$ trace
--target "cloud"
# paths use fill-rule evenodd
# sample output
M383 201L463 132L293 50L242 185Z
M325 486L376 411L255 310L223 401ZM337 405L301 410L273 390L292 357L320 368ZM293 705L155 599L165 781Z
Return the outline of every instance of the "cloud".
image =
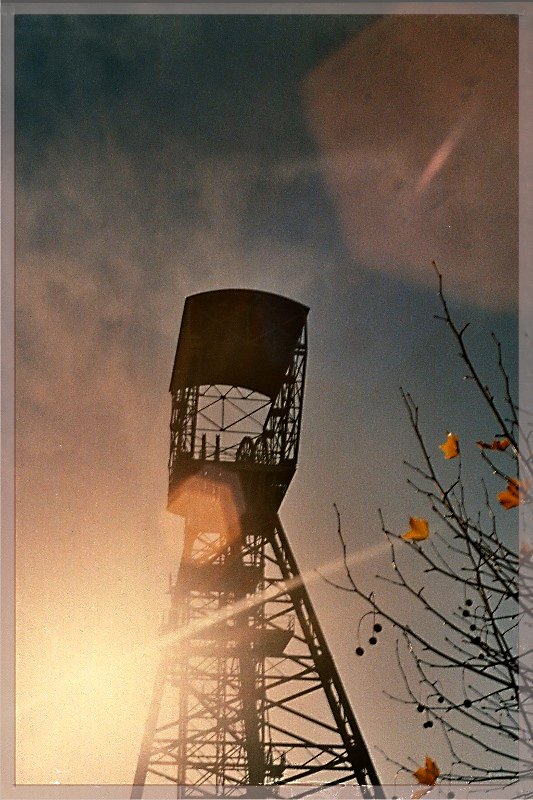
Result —
M73 131L48 145L37 172L20 177L17 189L16 338L17 360L17 464L18 750L18 781L41 782L55 781L58 767L62 782L79 783L131 781L151 686L144 685L124 718L93 724L89 704L83 706L84 722L92 725L91 743L71 737L76 709L71 676L80 665L68 655L92 646L83 663L86 696L97 696L102 672L93 667L93 652L105 652L110 641L121 642L123 654L154 633L168 601L163 592L168 567L177 566L182 532L179 520L165 513L170 402L168 386L185 295L225 286L250 286L297 296L322 268L322 256L306 245L251 237L242 222L258 180L258 165L229 156L195 160L184 142L162 138L159 162L138 159L113 136L80 142ZM115 657L105 701L113 710L122 695L120 654ZM104 737L120 738L128 752L101 757ZM63 712L55 714L57 696L63 698ZM60 671L49 663L53 660L68 667Z
M387 16L372 24L314 69L303 82L302 91L310 127L321 150L324 171L336 206L346 242L355 260L368 268L388 271L402 278L428 285L434 279L430 264L435 258L444 273L449 291L481 305L494 308L511 307L517 303L518 246L518 100L517 22L513 17L456 15L430 16Z

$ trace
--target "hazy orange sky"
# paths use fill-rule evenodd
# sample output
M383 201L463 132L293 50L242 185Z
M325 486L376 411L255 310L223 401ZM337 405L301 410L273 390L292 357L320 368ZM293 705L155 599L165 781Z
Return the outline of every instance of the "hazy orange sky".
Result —
M517 376L517 262L516 21L500 17L233 16L35 15L16 18L17 231L16 256L17 773L20 783L129 783L133 778L153 676L157 627L167 604L167 573L178 566L180 521L165 512L170 408L168 388L184 299L195 292L228 287L261 289L286 295L309 306L309 355L299 468L280 513L303 570L336 557L334 502L341 508L351 548L372 553L358 565L358 579L373 585L375 572L387 564L380 552L379 506L392 527L401 531L418 502L407 489L401 462L416 452L397 387L409 388L418 400L428 441L436 447L450 428L473 440L492 436L444 328L432 319L438 308L430 260L438 257L459 319L472 321L472 345L489 379L494 376L490 332L500 335L514 384ZM427 733L406 711L383 700L384 665L394 659L391 634L364 660L354 656L359 605L317 581L310 589L363 731L384 780L392 782L394 771L377 748L396 758L427 753ZM465 454L465 467L478 470L477 453Z

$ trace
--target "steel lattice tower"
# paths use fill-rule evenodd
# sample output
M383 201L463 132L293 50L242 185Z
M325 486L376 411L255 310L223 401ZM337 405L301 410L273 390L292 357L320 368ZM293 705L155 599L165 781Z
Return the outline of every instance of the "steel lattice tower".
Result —
M379 781L277 513L296 468L301 420L307 348L306 307L281 296L250 290L220 290L191 296L186 299L171 382L172 405L168 509L185 518L184 547L177 576L169 579L171 607L163 632L162 654L134 780L132 797L140 797L145 783L174 783L190 794L194 787L264 786L294 783L318 785L359 784L366 796L380 796Z

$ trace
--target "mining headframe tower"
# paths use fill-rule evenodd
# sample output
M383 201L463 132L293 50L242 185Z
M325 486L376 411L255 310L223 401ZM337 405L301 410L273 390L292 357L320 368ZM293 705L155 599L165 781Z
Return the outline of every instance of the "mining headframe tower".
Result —
M184 518L184 545L178 572L169 580L170 610L162 631L162 653L135 775L132 797L141 797L145 783L176 783L181 797L205 787L277 786L295 783L306 786L359 785L365 797L380 796L379 780L277 512L297 468L307 351L307 307L284 297L256 290L226 289L192 295L186 299L170 386L172 401L168 510Z

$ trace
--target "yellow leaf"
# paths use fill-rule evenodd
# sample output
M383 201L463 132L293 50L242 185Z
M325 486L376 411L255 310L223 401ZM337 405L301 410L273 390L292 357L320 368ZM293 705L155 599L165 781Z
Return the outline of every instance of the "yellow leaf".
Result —
M411 517L409 521L410 526L410 530L403 534L401 538L408 541L422 541L428 538L429 534L429 527L427 519Z
M457 457L459 454L459 442L458 437L454 434L449 432L447 438L443 444L439 445L439 447L442 451L446 459L451 459Z
M511 443L508 438L503 438L501 439L495 439L489 443L482 441L477 441L476 444L482 449L487 449L501 451L505 451L509 447Z
M529 491L529 483L522 483L516 479L509 479L506 490L498 493L497 498L500 504L507 510L518 506L524 499L524 495Z
M440 776L440 771L435 761L428 756L426 756L424 766L416 770L413 774L416 779L419 783L427 786L431 786L435 785L436 779Z

